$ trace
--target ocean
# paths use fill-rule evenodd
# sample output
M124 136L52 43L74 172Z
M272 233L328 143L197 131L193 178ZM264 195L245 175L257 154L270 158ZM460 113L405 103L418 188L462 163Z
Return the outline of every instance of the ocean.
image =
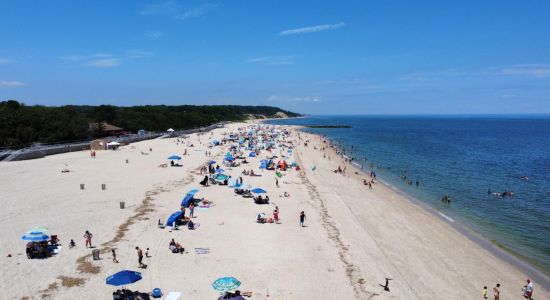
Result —
M352 128L307 128L306 131L323 135L340 144L346 151L346 155L354 158L355 162L369 172L372 165L377 177L413 198L426 204L466 226L499 247L536 267L546 274L550 275L550 116L347 116L312 116L304 118L276 120L266 122L272 124L309 125L348 125ZM451 196L450 206L441 201L443 195ZM497 195L506 191L512 191L514 196Z

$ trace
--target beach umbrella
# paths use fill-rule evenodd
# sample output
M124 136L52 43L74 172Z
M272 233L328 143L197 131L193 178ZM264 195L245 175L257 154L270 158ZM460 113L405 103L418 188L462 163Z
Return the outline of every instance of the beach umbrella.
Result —
M179 218L180 218L183 213L184 212L180 210L180 211L175 212L171 215L169 217L166 222L166 226L174 226L175 221Z
M190 200L192 200L194 195L199 191L198 189L194 189L192 190L191 190L186 194L182 200L181 205L181 206L188 207L189 205Z
M236 289L237 288L241 285L241 282L236 279L237 278L231 277L223 277L218 279L212 283L212 287L217 291L221 292L225 292Z
M128 270L124 270L110 276L106 278L106 282L107 284L115 286L126 285L136 282L142 279L141 273L133 271Z
M39 231L31 231L33 232L29 232L22 236L21 239L26 241L39 242L47 241L49 240L49 236Z
M216 163L216 161L214 160L210 160L208 163L208 165L211 165Z
M36 227L30 230L29 232L44 232L50 230L47 227L43 226L40 226Z
M171 128L167 129L167 132L174 132L175 130Z
M181 160L181 157L176 155L173 155L167 158L169 160Z
M235 187L242 190L247 190L251 188L252 187L248 184L244 183Z
M260 188L254 188L256 189L252 189L251 192L257 194L267 193L264 189Z
M107 142L107 146L119 146L120 144L119 142L113 141L108 143Z

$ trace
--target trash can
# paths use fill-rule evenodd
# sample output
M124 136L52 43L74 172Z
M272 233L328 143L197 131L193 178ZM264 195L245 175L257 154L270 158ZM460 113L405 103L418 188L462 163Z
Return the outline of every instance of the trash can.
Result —
M107 189L106 188L106 184L101 184L102 191L103 190Z
M99 260L100 258L100 250L98 249L94 249L92 250L93 260Z
M124 209L125 207L125 203L126 202L122 201L120 203L120 209Z
M80 189L83 190L84 190L85 185L84 184L80 184Z

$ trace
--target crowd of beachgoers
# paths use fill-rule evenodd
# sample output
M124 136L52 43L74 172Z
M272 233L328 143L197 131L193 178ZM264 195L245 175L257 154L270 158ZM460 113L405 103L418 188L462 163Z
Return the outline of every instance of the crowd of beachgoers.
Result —
M323 137L300 131L296 127L249 123L236 123L211 131L122 145L115 151L99 151L67 153L33 162L18 162L7 165L3 172L11 189L1 189L11 199L3 215L7 230L0 234L0 244L7 253L6 267L1 272L4 285L11 287L5 298L79 298L148 299L311 299L442 299L462 299L476 295L481 299L498 299L500 293L530 298L534 290L532 280L522 283L528 275L479 246L379 182L374 168L365 170L348 157L338 144ZM21 238L26 242L26 259L20 259ZM540 287L536 294L543 296L548 293ZM489 290L484 282L495 282ZM25 235L14 242L18 232ZM21 282L15 280L26 276L28 280Z

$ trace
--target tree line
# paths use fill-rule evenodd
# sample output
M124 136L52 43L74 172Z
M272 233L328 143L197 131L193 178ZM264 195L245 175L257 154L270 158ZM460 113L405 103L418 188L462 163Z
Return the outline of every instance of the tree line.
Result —
M291 117L299 116L299 114L269 106L253 106L219 105L209 106L181 105L177 106L155 105L123 107L109 105L91 106L85 106L69 105L56 107L35 105L29 106L14 100L0 102L0 147L24 147L36 142L45 143L53 143L88 139L104 135L106 134L100 130L89 131L89 123L100 123L105 122L122 128L129 133L142 129L149 131L164 131L169 128L180 129L188 129L206 126L222 121L241 121L247 119L249 115L262 115L268 117L276 117L277 112L282 112Z

